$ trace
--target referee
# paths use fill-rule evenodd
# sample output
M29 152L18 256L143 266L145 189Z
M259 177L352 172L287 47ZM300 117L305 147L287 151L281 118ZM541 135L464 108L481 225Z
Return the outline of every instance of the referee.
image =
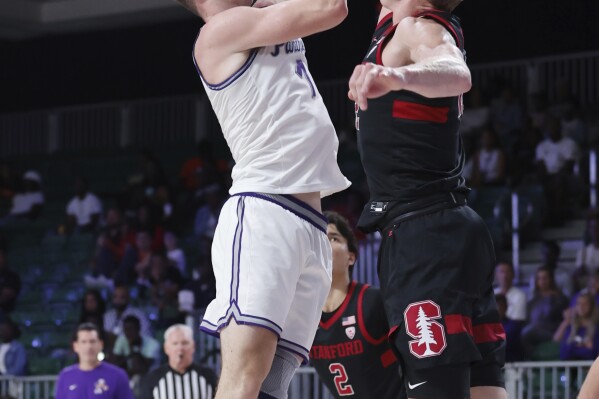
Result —
M166 329L165 336L164 350L168 358L168 364L151 371L145 376L141 383L142 392L139 399L213 399L215 394L217 377L213 371L193 363L193 358L195 350L195 343L193 339L193 333L191 328L182 324L176 324Z

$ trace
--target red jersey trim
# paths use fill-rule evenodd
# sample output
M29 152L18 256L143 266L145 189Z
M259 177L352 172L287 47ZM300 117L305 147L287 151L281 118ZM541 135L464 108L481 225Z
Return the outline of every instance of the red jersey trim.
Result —
M352 281L349 286L347 294L343 302L339 308L335 312L333 316L325 323L321 322L319 323L320 327L328 330L342 315L347 307L351 299L354 290L356 285L356 281Z
M377 24L375 31L378 29L390 19L393 17L393 12L390 12L382 18Z
M377 64L382 66L384 65L382 59L382 51L384 48L387 42L391 37L390 35L394 32L397 27L397 25L392 25L385 31L381 37L376 53L376 62Z
M377 339L373 338L368 332L365 325L363 315L363 297L366 289L370 286L364 285L360 291L358 295L358 304L357 308L358 324L361 332L367 342L373 345L379 345L384 342L387 338L386 334Z
M446 332L449 334L455 334L466 333L472 336L476 344L482 343L506 340L506 336L503 327L500 323L487 323L473 326L472 323L471 318L460 314L451 314L444 317Z
M434 107L422 104L415 103L397 100L396 99L393 103L392 117L397 118L418 121L422 121L438 123L446 123L448 119L449 107Z
M452 314L444 316L445 325L447 334L452 334L467 333L472 336L473 335L473 331L471 318L460 314Z
M397 361L397 358L394 353L392 349L389 349L383 353L380 358L382 366L385 368L393 364Z
M506 341L506 336L505 332L501 323L488 323L477 325L473 327L474 339L476 343L482 343L500 341Z

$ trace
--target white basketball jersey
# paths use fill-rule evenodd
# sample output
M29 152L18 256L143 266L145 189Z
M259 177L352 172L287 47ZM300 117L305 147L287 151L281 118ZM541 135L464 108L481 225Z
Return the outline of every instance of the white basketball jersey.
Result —
M235 163L232 173L233 183L229 193L258 192L278 194L295 194L320 191L322 197L343 190L351 184L342 174L337 164L338 139L327 110L308 70L303 41L298 39L283 44L265 47L253 50L245 64L227 80L219 84L211 84L205 81L199 70L206 92L219 121L225 138L232 153Z

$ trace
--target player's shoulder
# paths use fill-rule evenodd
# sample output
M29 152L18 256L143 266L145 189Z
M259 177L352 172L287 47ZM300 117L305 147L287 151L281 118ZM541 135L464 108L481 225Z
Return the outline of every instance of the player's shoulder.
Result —
M399 37L407 43L415 45L424 44L428 42L437 42L447 40L452 37L444 26L435 19L427 18L427 14L420 14L422 15L405 17L398 23L394 37Z
M374 299L381 299L381 293L379 288L368 284L358 283L356 285L356 290L358 293L362 293L363 298Z

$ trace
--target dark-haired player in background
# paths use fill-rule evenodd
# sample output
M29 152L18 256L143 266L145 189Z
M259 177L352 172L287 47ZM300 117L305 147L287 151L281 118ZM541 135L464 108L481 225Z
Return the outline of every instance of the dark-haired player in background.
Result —
M459 20L451 13L461 0L381 0L383 7L371 45L362 64L356 67L350 81L349 97L356 102L356 125L360 152L370 191L370 199L361 216L359 226L366 231L380 231L383 237L379 254L381 290L391 331L390 339L398 352L409 398L460 399L506 399L502 370L505 353L505 334L500 323L492 288L495 257L491 239L483 220L466 205L467 188L462 175L464 156L459 131L463 93L471 88L471 75L465 60L464 42Z
M320 378L335 397L375 398L380 399L396 399L405 397L402 381L399 377L398 363L387 339L389 328L384 312L383 303L378 289L352 281L351 277L358 253L357 241L346 219L337 213L328 211L324 213L328 219L327 234L333 250L333 279L331 288L324 307L319 327L310 353L311 361Z

